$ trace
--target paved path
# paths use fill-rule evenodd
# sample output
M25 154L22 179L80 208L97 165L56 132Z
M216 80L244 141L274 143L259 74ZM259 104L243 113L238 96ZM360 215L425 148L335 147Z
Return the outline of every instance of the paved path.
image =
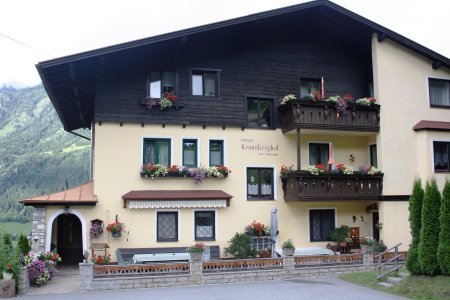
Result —
M61 294L41 295L31 295L21 296L18 298L25 299L36 300L41 299L45 300L58 299L70 300L99 299L106 299L110 300L119 299L123 300L130 299L134 300L143 299L190 299L194 300L203 299L211 299L215 300L228 299L240 299L245 300L256 299L260 300L271 299L283 300L286 299L320 299L347 300L351 299L366 300L384 300L407 299L367 288L358 286L341 280L336 277L320 277L316 278L300 279L281 281L272 281L230 284L177 287L165 288L134 289L124 290L115 290Z
M50 294L71 293L75 293L80 291L79 285L80 286L79 270L78 266L62 266L56 274L54 278L45 285L41 287L31 287L27 293L27 295L45 295Z

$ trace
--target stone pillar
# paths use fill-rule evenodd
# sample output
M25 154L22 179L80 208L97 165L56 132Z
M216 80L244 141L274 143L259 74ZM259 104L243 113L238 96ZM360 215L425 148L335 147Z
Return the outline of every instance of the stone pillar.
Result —
M288 279L289 278L293 278L294 274L294 256L283 256L283 261L284 273L285 271L284 277Z
M201 282L202 276L202 272L203 264L201 260L199 261L191 259L189 260L190 270L190 275L189 280L191 284L195 285L199 285L203 282Z
M373 266L373 253L371 252L366 252L364 253L363 254L363 264L367 267Z
M46 229L45 225L46 217L46 207L34 207L32 215L32 237L31 235L32 243L31 248L33 252L40 252L45 251L45 234Z
M30 284L27 269L26 267L20 267L19 272L18 295L23 295L27 293L30 287Z
M94 289L92 285L93 275L93 268L94 264L92 263L81 263L79 264L80 278L80 290L83 291L87 291L94 290Z
M8 280L2 280L4 279L0 280L0 298L10 298L15 297L15 281L14 279Z

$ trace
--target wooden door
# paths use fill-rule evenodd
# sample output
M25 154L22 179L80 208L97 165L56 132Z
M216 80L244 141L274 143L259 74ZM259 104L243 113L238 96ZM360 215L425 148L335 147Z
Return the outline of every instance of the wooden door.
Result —
M77 216L71 214L66 215L60 215L57 219L57 244L58 254L61 256L63 265L76 265L83 261L82 236L82 228L81 223Z

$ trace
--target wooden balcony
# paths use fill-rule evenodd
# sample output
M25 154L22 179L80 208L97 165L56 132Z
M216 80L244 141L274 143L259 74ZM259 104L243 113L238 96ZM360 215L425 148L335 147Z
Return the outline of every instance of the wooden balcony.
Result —
M380 115L379 117L380 106L375 104L369 107L353 104L349 104L345 112L338 114L333 104L328 103L323 101L319 102L312 102L299 100L295 100L280 107L283 134L297 128L332 130L379 132L379 125Z
M338 174L312 175L303 171L298 171L290 176L281 178L285 201L333 201L376 200L380 199L382 195L383 174L375 175L364 175L360 174L348 175Z

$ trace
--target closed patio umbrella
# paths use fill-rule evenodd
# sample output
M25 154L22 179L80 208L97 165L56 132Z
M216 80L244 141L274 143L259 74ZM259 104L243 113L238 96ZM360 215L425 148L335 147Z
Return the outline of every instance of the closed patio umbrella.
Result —
M277 241L278 229L277 210L276 208L272 208L271 214L270 225L270 238L272 245L272 257L276 257L275 254L275 245Z

